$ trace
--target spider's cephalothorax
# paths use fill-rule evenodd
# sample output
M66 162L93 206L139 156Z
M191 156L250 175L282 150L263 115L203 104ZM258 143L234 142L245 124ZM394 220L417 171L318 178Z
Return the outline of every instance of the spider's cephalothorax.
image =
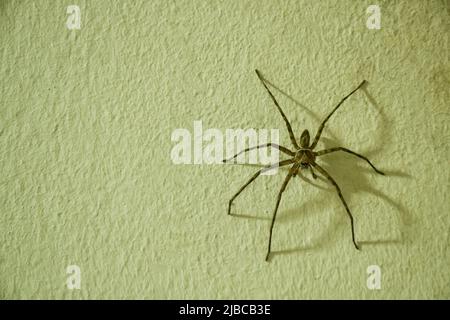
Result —
M364 160L378 173L384 175L384 173L375 168L371 162L365 157L348 149L341 147L330 148L315 152L314 150L319 140L326 123L335 111L340 107L342 103L365 83L365 80L355 89L342 99L326 118L322 122L316 134L312 143L310 145L310 135L308 130L303 131L300 138L300 147L293 133L290 123L272 93L267 86L265 81L258 70L255 70L260 80L270 96L284 120L289 134L290 139L295 151L292 151L288 148L273 143L269 143L253 147L247 148L235 155L231 158L223 161L226 162L235 158L240 154L255 149L266 147L272 147L279 150L290 157L290 158L268 166L263 168L254 174L239 190L229 201L228 214L231 214L231 206L233 202L242 191L264 171L284 166L291 166L278 194L276 204L272 218L270 228L268 247L266 261L268 260L271 252L272 233L281 197L292 177L296 176L298 172L309 168L314 179L317 177L313 169L315 169L335 187L339 197L343 204L350 219L353 245L359 250L355 237L354 228L353 217L344 198L338 185L328 172L315 162L316 157L338 151L342 151L351 154Z
M313 163L315 159L315 155L313 151L307 148L303 149L300 149L296 152L294 157L295 161L299 164L299 169L306 169Z

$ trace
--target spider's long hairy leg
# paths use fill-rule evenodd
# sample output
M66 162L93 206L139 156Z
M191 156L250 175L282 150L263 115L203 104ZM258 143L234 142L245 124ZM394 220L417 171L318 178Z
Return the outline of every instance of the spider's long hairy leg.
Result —
M286 124L287 129L289 133L289 135L291 142L295 148L295 149L299 149L299 147L297 143L290 123L279 104L272 93L269 89L264 80L264 79L258 70L255 70L256 73L261 82L269 94L274 103L279 111L284 120Z
M288 175L287 175L279 192L278 195L276 204L272 218L270 229L267 254L265 260L268 261L271 251L271 246L273 229L279 205L281 200L282 194L285 190L287 185L289 182L291 178L297 170L299 166L298 164L294 164L289 171Z
M312 166L310 166L312 165L308 166L311 172L313 179L317 179L317 176L314 171Z
M224 159L223 161L224 163L230 161L234 159L241 154L252 150L257 149L268 147L270 147L275 148L286 154L290 156L294 156L296 154L287 148L277 144L273 143L266 143L268 144L264 144L252 147L247 148L239 152L233 156L227 159Z
M322 132L324 128L326 123L334 113L342 104L343 102L359 89L363 86L366 81L367 80L363 80L358 86L357 88L352 91L340 101L337 105L323 121L320 126L311 146L311 149L314 149L317 144L318 143Z
M232 214L231 213L231 207L233 202L245 188L249 185L263 172L291 164L294 162L294 159L289 159L287 160L283 160L276 164L267 166L259 170L244 184L234 196L230 199L228 209L228 215Z
M338 185L335 181L330 175L328 175L330 174L317 164L316 163L312 163L315 169L316 169L334 185L341 200L347 212L350 219L351 224L352 240L354 245L357 250L359 250L359 248L355 239L354 224L354 220L349 208L343 196L339 186Z
M331 148L323 150L316 152L315 153L316 156L319 156L327 154L334 152L341 151L351 154L357 157L366 161L378 174L385 175L382 171L378 170L370 161L368 158L349 149L342 147L333 147L335 148Z

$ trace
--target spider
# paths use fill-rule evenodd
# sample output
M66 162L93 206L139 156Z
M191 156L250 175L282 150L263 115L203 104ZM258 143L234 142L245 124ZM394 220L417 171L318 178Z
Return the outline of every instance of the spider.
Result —
M367 80L363 80L357 87L341 100L322 122L311 144L309 131L305 129L302 133L298 144L289 121L272 93L266 84L264 79L259 71L255 70L260 81L267 91L285 122L294 151L280 145L273 143L268 143L244 149L229 159L223 159L224 163L231 161L241 154L251 150L269 147L274 148L290 156L290 158L271 165L265 166L254 174L238 191L229 202L228 211L228 215L231 215L231 207L233 202L241 193L250 184L263 172L276 168L291 165L291 166L278 194L275 207L271 221L267 251L265 260L268 261L271 253L272 235L277 213L282 196L291 178L296 176L300 170L310 170L313 178L316 180L317 176L314 170L316 170L332 184L335 188L339 197L343 204L350 220L352 239L355 249L360 250L355 239L354 224L354 219L338 185L334 179L329 173L316 163L316 158L334 152L340 151L348 153L366 161L378 174L383 175L385 174L379 170L364 156L348 149L343 147L337 147L326 149L319 151L313 151L318 143L323 130L327 122L340 106L348 98L365 84Z

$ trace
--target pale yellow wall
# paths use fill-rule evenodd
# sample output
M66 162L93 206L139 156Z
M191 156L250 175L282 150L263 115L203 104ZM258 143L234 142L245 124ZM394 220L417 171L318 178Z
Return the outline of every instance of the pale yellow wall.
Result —
M449 1L188 1L0 1L0 6L0 293L0 298L291 298L450 298L449 253L449 47ZM282 144L290 144L283 122L253 71L258 67L267 79L288 95L274 91L298 135L305 127L314 133L321 119L364 78L369 84L349 99L330 121L320 147L343 145L366 155L388 175L378 177L364 162L344 154L329 155L319 160L338 181L355 217L356 233L363 249L359 253L352 247L348 217L333 188L323 181L314 186L296 177L285 192L274 233L274 256L269 264L264 261L271 213L286 171L260 178L235 202L234 212L252 217L233 218L226 215L227 201L258 168L247 166L198 165L174 165L170 159L172 130L180 127L192 130L193 120L201 120L205 128L279 128ZM81 30L66 29L66 6L77 3L81 10ZM75 264L81 268L81 291L66 288L66 266ZM379 265L382 273L381 290L369 290L366 285L368 265ZM381 7L381 30L368 30L366 8L373 3Z

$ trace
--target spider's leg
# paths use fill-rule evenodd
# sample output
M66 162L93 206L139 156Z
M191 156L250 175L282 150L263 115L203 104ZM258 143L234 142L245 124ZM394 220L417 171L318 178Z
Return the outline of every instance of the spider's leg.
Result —
M346 148L342 147L334 147L336 148L331 148L319 151L314 154L317 156L319 156L334 152L338 151L342 151L353 155L362 159L366 161L378 174L385 175L385 174L376 168L369 160L369 159L364 156Z
M309 164L309 168L311 172L313 179L317 179L317 176L314 171L312 166L310 165Z
M278 163L273 165L267 166L259 170L244 184L234 196L230 199L228 209L228 215L232 214L231 213L231 207L233 202L246 187L250 184L263 172L274 169L280 167L288 165L294 162L294 160L292 159L287 159L289 160L284 160Z
M228 162L234 159L239 155L246 152L256 149L258 149L268 147L272 147L277 149L290 156L294 156L296 154L287 148L277 144L273 143L266 143L268 144L264 144L248 148L245 149L239 152L230 158L228 159L224 159L223 162Z
M323 121L320 126L317 133L311 146L311 149L314 149L318 142L320 138L322 132L324 128L326 123L329 119L334 113L348 97L349 97L360 88L362 87L362 86L366 81L367 80L363 80L356 89L355 89L342 99L337 105Z
M295 148L295 149L299 149L300 148L297 143L289 121L272 93L271 92L267 86L264 80L264 79L258 70L255 70L256 73L258 77L269 94L274 103L279 111L285 122L288 130L291 142Z
M299 168L297 168L294 172L292 176L295 177L297 176L299 172Z
M291 168L283 183L283 184L278 194L277 200L272 219L270 229L268 247L267 255L265 260L268 261L271 251L271 247L272 235L274 224L276 217L279 205L281 200L282 194L285 190L287 185L291 178L298 169L299 166L300 165L296 164L291 167Z
M356 249L359 250L359 248L356 242L355 237L354 226L354 222L353 217L345 200L338 185L333 178L329 175L327 171L326 171L316 163L312 163L313 166L334 185L341 200L347 212L351 222L351 224L352 240Z

